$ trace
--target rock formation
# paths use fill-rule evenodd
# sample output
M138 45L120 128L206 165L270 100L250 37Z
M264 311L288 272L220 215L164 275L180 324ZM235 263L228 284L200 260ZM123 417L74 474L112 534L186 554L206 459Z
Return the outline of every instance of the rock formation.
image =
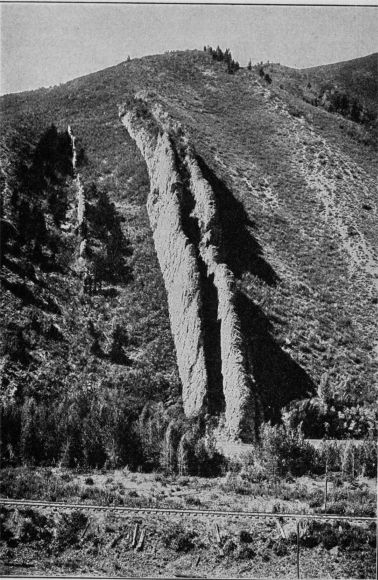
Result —
M225 417L228 430L233 437L241 435L248 439L254 431L254 406L252 398L252 377L248 374L240 322L235 305L235 280L231 271L222 260L220 249L221 237L221 224L217 209L216 197L210 185L203 177L199 166L192 149L188 146L185 158L185 163L190 176L190 188L193 193L195 204L193 214L197 219L201 235L199 246L199 252L207 268L208 275L213 275L218 298L218 319L220 323L221 369L223 380L223 392L225 400Z
M178 366L183 388L183 401L186 415L190 417L198 415L204 408L207 394L207 378L200 312L201 305L199 280L200 276L196 259L196 250L183 232L181 212L183 185L175 166L174 156L169 137L166 133L160 134L156 137L139 122L135 113L129 112L122 117L123 122L140 149L148 167L151 189L148 200L147 207L157 253L167 291L171 325L176 348Z
M87 238L86 215L86 204L84 188L81 179L80 174L77 170L77 151L75 141L76 139L69 124L67 131L71 139L72 157L72 166L76 189L77 219L76 227L79 238L79 245L78 270L83 274L84 290L87 284L89 275L88 270L88 266L86 258L87 254Z
M165 114L162 121L160 111L140 113L137 104L120 111L121 120L136 143L146 162L150 179L150 190L147 207L157 253L167 291L169 311L183 393L184 411L189 418L204 413L219 414L224 412L227 437L234 440L242 439L248 441L255 437L255 407L254 382L248 372L240 323L235 304L235 279L227 264L222 261L221 248L222 226L217 208L216 194L203 176L194 152L181 129L173 135L167 132L174 127Z

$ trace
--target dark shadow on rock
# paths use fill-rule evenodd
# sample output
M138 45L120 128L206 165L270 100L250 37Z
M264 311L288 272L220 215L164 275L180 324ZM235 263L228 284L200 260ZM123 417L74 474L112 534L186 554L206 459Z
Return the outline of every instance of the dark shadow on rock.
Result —
M235 275L239 278L244 272L248 272L258 277L269 285L275 285L279 280L278 276L270 265L265 261L261 245L254 236L251 230L254 226L247 214L242 203L235 199L232 193L207 165L201 157L197 155L197 161L204 177L208 181L216 195L222 230L222 246L223 258Z
M250 372L256 381L257 394L261 403L265 420L280 421L282 408L294 400L307 398L315 392L315 384L303 368L291 358L289 354L283 351L272 336L272 327L271 323L260 307L256 306L244 293L238 292L236 299L236 305L241 322L245 343Z

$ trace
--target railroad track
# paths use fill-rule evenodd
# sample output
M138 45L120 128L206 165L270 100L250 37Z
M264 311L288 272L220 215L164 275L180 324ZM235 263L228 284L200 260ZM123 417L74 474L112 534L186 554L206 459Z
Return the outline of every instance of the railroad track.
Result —
M377 517L360 516L329 514L307 514L292 512L235 511L215 510L185 509L167 508L114 506L78 503L50 502L35 500L24 500L5 498L0 498L0 506L29 507L44 508L62 511L68 509L98 511L107 511L122 516L126 516L137 513L154 514L165 514L187 516L232 517L273 518L283 518L299 520L340 520L353 521L377 522Z

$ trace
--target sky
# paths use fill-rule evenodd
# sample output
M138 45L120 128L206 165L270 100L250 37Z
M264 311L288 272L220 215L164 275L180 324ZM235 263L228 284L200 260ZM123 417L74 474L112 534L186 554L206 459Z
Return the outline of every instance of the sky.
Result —
M60 4L19 4L1 4L1 65L0 90L2 94L55 85L85 74L122 62L129 56L133 58L167 51L200 48L205 45L228 47L243 67L251 57L252 63L267 60L298 68L346 60L377 52L378 26L378 7L314 6L241 6L204 5Z

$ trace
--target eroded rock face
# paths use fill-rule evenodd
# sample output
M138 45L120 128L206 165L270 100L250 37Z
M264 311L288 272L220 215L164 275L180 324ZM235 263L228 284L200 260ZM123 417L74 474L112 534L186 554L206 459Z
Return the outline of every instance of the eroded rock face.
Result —
M181 213L183 186L175 166L174 153L167 133L160 134L156 137L148 132L130 111L124 115L122 120L129 133L135 140L147 164L151 188L147 204L147 208L153 233L154 241L167 292L169 310L172 332L176 349L178 366L183 388L183 401L185 413L189 417L196 416L206 408L207 390L207 371L205 361L201 316L200 285L200 275L197 264L195 248L183 231Z
M235 304L235 279L229 267L222 261L221 252L222 226L217 208L216 194L202 174L193 150L180 133L178 149L167 132L167 118L162 122L157 115L142 119L133 108L120 112L121 119L131 136L136 142L147 164L151 186L147 207L158 257L167 290L170 319L177 355L178 366L183 388L184 409L187 416L192 417L204 413L217 414L224 413L227 437L234 440L242 439L248 442L254 438L255 424L254 381L247 371L241 327Z
M79 271L85 270L86 262L87 241L86 236L86 204L84 188L81 179L81 177L77 170L77 157L76 138L73 133L70 125L68 125L67 131L71 140L72 158L72 165L73 173L75 177L76 195L77 219L77 231L79 235L80 242L79 243L79 250L78 267Z

